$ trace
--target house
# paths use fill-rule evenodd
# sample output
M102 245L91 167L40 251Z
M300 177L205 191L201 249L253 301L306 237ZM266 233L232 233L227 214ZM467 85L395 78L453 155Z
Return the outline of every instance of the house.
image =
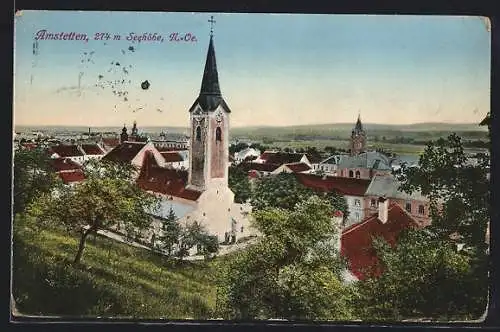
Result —
M261 156L261 152L259 150L252 148L249 147L237 152L234 153L234 159L236 163L240 163L251 158L252 159L256 159Z
M116 137L101 137L99 144L105 151L105 152L109 152L110 151L117 146L120 145L120 138Z
M50 160L50 164L52 168L63 182L64 184L71 185L81 182L85 179L84 173L81 165L74 161L69 158L55 158Z
M110 161L125 163L128 163L135 167L138 171L136 175L137 176L140 169L142 168L145 157L146 152L150 151L159 165L165 165L165 159L161 154L154 146L151 142L129 142L127 141L117 146L107 153L101 160Z
M236 166L242 169L249 174L249 177L254 178L258 177L267 176L271 174L281 166L277 164L263 163L258 163L254 161L250 161L252 162L243 162Z
M81 143L80 148L84 154L84 161L90 160L92 159L99 160L105 156L106 152L99 144L82 144Z
M290 173L300 173L307 172L311 170L311 167L305 163L299 162L298 163L294 163L284 164L279 167L270 173L273 174L278 174L283 172Z
M311 163L307 157L305 153L291 153L279 151L266 151L258 157L254 162L257 163L272 164L276 164L280 166L284 164L297 163L304 163L311 166Z
M53 145L48 150L49 154L52 159L60 159L58 158L70 159L75 162L82 165L85 160L84 154L81 150L77 145Z
M364 179L370 179L377 174L384 175L388 175L392 173L391 163L389 158L380 152L374 151L365 152L351 156L343 156L338 163L336 171L337 176Z
M347 261L350 273L355 276L359 281L373 276L378 276L384 271L379 263L373 244L374 238L381 238L388 242L392 246L396 245L399 234L406 229L415 227L419 227L419 223L398 204L389 200L391 199L379 198L378 211L359 222L343 230L341 236L341 254Z
M365 203L364 196L371 180L351 178L346 178L330 176L320 176L312 174L296 173L295 176L301 184L318 192L335 192L343 196L346 200L348 207L349 214L346 221L345 227L358 222L364 218L365 209L364 205Z
M313 163L312 166L314 172L317 173L323 173L328 175L337 176L338 176L338 166L340 163L341 158L345 156L343 155L333 155L317 163Z
M419 192L415 191L411 194L403 192L400 188L401 183L393 176L375 175L371 181L365 193L365 215L370 215L376 212L378 208L378 199L380 196L384 196L391 200L391 202L396 203L404 209L416 220L423 226L429 225L430 221L429 200Z

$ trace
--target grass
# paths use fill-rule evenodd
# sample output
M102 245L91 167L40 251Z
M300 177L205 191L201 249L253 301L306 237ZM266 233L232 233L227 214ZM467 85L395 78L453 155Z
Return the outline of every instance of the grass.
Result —
M215 279L218 264L223 258L218 258L209 262L167 262L161 257L143 249L132 247L100 236L88 238L81 265L77 266L71 264L78 246L78 238L66 234L58 230L44 230L37 232L24 227L22 236L16 236L14 244L14 294L17 309L20 313L28 315L85 316L161 319L204 319L211 318L215 309L216 293Z

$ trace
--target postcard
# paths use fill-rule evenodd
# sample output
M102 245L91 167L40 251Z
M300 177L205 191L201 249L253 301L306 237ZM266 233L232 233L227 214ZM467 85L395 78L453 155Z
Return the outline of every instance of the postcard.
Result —
M323 322L482 321L488 309L490 134L490 84L491 32L487 17L434 16L61 11L22 11L15 13L12 253L11 319L50 317L54 319L215 320L270 320Z

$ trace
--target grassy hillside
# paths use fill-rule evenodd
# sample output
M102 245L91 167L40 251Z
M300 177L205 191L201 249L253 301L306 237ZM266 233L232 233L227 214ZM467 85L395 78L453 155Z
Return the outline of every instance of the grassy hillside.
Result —
M88 240L81 267L74 267L70 262L77 249L78 239L56 230L46 230L38 232L23 226L15 225L24 229L17 229L14 244L14 296L19 313L30 315L81 316L119 317L136 318L199 319L210 318L215 307L216 288L215 283L216 266L221 261L217 259L210 262L187 262L180 264L164 262L162 258L145 250L119 243L99 236Z

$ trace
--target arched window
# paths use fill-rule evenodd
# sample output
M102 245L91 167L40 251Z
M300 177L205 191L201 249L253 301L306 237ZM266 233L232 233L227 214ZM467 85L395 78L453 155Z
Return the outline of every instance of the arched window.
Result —
M409 202L407 202L405 207L407 212L411 213L411 203Z
M424 210L425 212L424 207L424 205L419 205L418 209L418 213L421 215L424 215Z
M359 179L360 177L360 171L356 171L356 178Z
M196 128L196 141L201 141L201 128L202 127L198 126Z
M221 138L222 134L221 129L222 128L218 127L216 129L216 141L220 141L222 140L222 136Z
M350 178L354 177L354 174L352 170L349 171L349 176Z

